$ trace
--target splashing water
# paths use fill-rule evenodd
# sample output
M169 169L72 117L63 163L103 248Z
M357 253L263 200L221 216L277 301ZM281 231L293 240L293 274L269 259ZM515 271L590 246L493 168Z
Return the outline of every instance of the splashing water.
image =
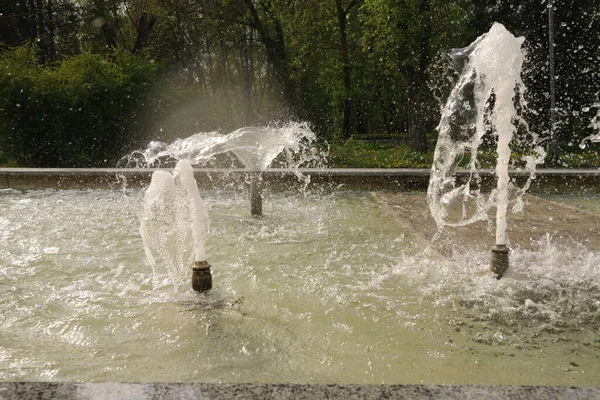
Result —
M597 132L588 136L582 140L579 146L581 149L585 149L587 147L586 142L596 143L600 142L600 103L595 103L592 107L598 107L598 111L595 117L590 121L590 127ZM585 108L587 109L583 111L589 111L589 108Z
M310 178L301 174L297 169L302 165L319 159L317 152L311 145L317 137L306 124L290 123L280 128L262 127L244 127L224 136L217 132L199 133L184 139L179 139L169 144L157 141L151 142L148 148L141 152L136 152L126 157L128 165L138 156L142 156L144 166L159 163L162 158L169 157L179 160L173 174L163 171L153 172L151 185L146 192L141 220L140 232L144 241L148 261L155 269L156 259L153 252L157 253L169 272L169 276L175 285L189 272L192 254L194 254L196 262L206 261L205 244L209 223L208 214L199 194L193 174L192 164L204 165L216 155L232 151L248 170L259 173L267 169L278 155L285 151L287 164L307 186ZM259 191L251 196L253 215L255 212L255 199L262 199ZM253 178L260 180L259 175Z
M519 211L523 205L521 197L528 187L535 171L535 166L543 161L546 153L538 144L537 136L529 130L519 111L526 107L524 99L525 88L520 75L525 56L521 48L524 38L516 38L499 23L494 23L489 32L479 37L469 47L453 50L450 54L453 66L460 75L442 111L442 116L437 129L439 134L434 156L428 193L428 204L439 231L445 226L462 226L481 220L487 220L489 211L492 207L497 206L496 244L506 244L506 213L509 202L509 192L516 191L514 211ZM497 187L487 197L481 193L481 181L478 157L480 148L485 143L485 135L490 133L496 144L497 162L494 172L497 178ZM523 188L518 189L510 182L508 170L511 156L511 142L517 142L526 155L520 158L531 175ZM458 163L465 154L470 155L468 180L462 184L457 184L454 174ZM525 128L530 140L512 140L517 128L516 124ZM451 217L450 206L460 201L462 210L457 220Z
M149 147L142 152L144 160L151 165L163 157L171 157L179 160L184 159L190 160L192 164L204 164L216 155L228 152L233 152L249 171L263 171L267 169L278 155L285 150L289 167L297 167L316 159L315 149L311 147L317 136L304 123L290 123L280 128L264 127L245 127L223 136L217 132L199 133L184 139L179 139L169 144L155 141L150 143ZM293 159L293 154L299 155L298 160Z
M182 160L177 163L173 174L166 171L155 171L152 176L151 183L145 193L143 210L140 220L140 233L142 237L148 263L153 267L153 276L157 276L155 269L157 255L162 260L173 284L177 286L188 273L192 261L206 261L205 243L208 235L209 225L208 213L199 193L191 164L186 160Z

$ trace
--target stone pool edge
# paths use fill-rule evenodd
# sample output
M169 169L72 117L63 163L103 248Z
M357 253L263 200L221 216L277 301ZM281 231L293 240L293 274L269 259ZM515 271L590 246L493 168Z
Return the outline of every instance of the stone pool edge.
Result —
M121 399L228 399L263 399L267 398L288 399L390 399L412 399L416 400L429 399L520 399L543 400L566 399L600 399L600 388L585 388L542 386L424 385L401 385L309 384L246 384L224 383L80 383L58 382L0 382L0 400L55 399L72 400Z
M76 189L91 188L114 189L143 187L149 183L151 174L158 169L74 168L64 169L50 168L46 169L28 168L0 168L0 189ZM310 179L309 187L328 187L336 189L383 190L404 191L427 191L430 174L430 169L301 169L297 171ZM528 192L537 193L600 193L600 169L539 169ZM193 170L200 189L217 189L231 184L236 185L250 181L248 171L241 169L197 169ZM302 187L304 183L300 182L293 171L280 169L269 169L263 173L263 182L272 189ZM493 187L493 174L488 170L480 171L483 186ZM529 174L522 171L510 171L511 177L521 184L526 180ZM466 180L469 176L469 171L459 169L456 174L457 180Z

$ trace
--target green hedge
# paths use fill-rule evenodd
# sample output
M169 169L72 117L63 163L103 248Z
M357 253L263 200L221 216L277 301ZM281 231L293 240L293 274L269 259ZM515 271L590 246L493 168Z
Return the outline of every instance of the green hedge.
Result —
M387 145L366 142L351 139L342 144L332 144L329 149L328 166L332 168L427 168L431 167L433 156L433 152L423 153L418 153L411 150L408 145L391 146Z
M421 153L414 152L406 145L393 146L382 144L370 143L351 139L342 144L332 144L329 149L328 164L329 168L430 168L433 160L433 152ZM553 163L548 159L539 168L557 167L562 168L600 168L600 156L597 151L591 149L586 151L574 152L561 152L557 163ZM496 155L494 149L483 149L478 155L479 167L488 169L494 167L496 162ZM516 166L524 166L521 161L522 153L512 152L511 158ZM467 167L470 160L470 154L464 154L459 161L459 167Z
M116 162L144 132L135 125L141 123L135 116L137 109L145 102L152 84L160 75L160 67L142 58L125 53L117 53L108 57L86 53L68 58L57 64L46 67L37 64L37 52L34 46L24 46L5 53L0 58L0 155L4 164L32 167L85 167L114 166Z

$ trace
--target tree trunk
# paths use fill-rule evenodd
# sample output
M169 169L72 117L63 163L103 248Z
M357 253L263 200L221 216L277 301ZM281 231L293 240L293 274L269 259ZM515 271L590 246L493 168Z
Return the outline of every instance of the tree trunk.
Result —
M417 68L407 67L403 71L407 95L409 114L409 122L408 126L409 140L409 144L412 150L419 152L424 152L428 150L427 132L428 128L427 97L428 90L427 83L429 77L427 69L429 64L431 35L431 23L430 16L426 15L431 11L431 0L421 0L419 4L419 13L424 19L423 33L421 39L418 63Z
M425 152L428 150L427 133L427 113L424 92L427 88L425 82L413 81L409 81L406 83L407 91L407 98L409 110L408 132L409 136L409 145L411 149L417 152Z
M254 98L253 94L254 78L254 58L252 42L253 42L252 31L244 30L243 37L243 43L240 54L240 57L242 69L242 76L243 80L242 85L244 92L245 115L243 117L245 125L250 125L255 124L254 111L254 106L253 102Z
M283 29L281 23L268 7L265 3L257 2L263 8L273 27L274 34L270 33L265 23L261 18L257 9L254 4L253 0L243 0L246 7L250 14L250 26L256 30L262 43L265 47L268 60L274 70L276 79L281 85L284 100L287 104L288 110L294 118L301 118L302 109L299 106L300 102L296 92L296 86L290 74L290 70L288 61Z
M47 50L48 62L52 62L56 60L56 50L55 31L54 24L53 5L52 0L46 0L47 26L47 31L46 42Z
M344 89L342 103L342 139L349 139L352 133L350 125L352 110L351 85L350 64L348 51L347 34L346 32L347 16L350 9L356 2L352 2L346 10L343 9L342 4L342 0L335 0L339 28L340 40L340 48L342 60L343 86Z
M42 0L36 0L35 8L36 16L36 28L37 34L38 44L41 50L40 55L40 61L43 65L47 62L44 41L46 33L44 18L44 10Z
M136 26L136 30L137 34L135 43L131 53L135 54L142 50L147 45L149 37L153 30L154 25L156 24L157 20L156 16L143 12L138 16Z

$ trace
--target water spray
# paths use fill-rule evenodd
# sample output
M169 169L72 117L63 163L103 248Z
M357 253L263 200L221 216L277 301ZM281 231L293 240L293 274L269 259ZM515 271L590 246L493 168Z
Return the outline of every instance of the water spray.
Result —
M209 227L209 220L208 213L199 193L197 185L190 162L186 160L179 160L172 174L166 171L155 171L152 176L151 184L146 191L141 219L140 231L144 244L147 259L154 269L157 256L161 259L173 284L178 285L182 278L189 274L189 267L192 262L192 288L197 291L205 291L212 288L211 265L206 261L205 244Z
M244 127L225 135L215 132L201 132L186 138L177 140L169 144L156 141L151 142L148 148L141 152L146 163L151 164L163 157L170 157L180 160L190 160L193 165L204 165L216 155L230 152L234 154L250 174L250 199L252 216L262 216L262 174L271 164L278 155L285 151L288 156L287 167L296 172L301 165L315 162L321 163L319 155L312 146L317 137L305 123L290 123L278 128L272 127ZM292 152L296 157L291 157Z
M479 221L487 220L489 211L496 207L496 242L491 251L490 271L500 280L509 267L509 250L506 239L506 217L509 200L509 188L514 186L510 181L508 169L511 156L510 144L517 129L515 121L521 121L526 125L517 111L516 102L520 103L520 109L524 108L523 95L526 89L520 75L525 56L521 47L525 38L515 37L500 24L494 23L489 32L479 37L468 47L453 50L450 54L453 66L458 74L458 79L442 111L442 117L437 128L439 133L428 191L428 203L433 217L440 231L445 226L463 226ZM479 172L478 151L488 131L492 133L496 141L497 162L495 170L497 186L487 197L481 192L482 182ZM526 184L517 191L517 204L522 204L521 197L534 177L535 166L543 161L546 152L538 145L537 135L532 132L528 132L533 139L520 145L526 146L529 153L522 158L530 175ZM466 154L470 155L469 177L466 183L458 184L454 175L458 162ZM458 202L462 204L462 213L457 222L450 220L450 205Z
M193 174L193 169L190 162L186 160L179 160L174 171L175 178L185 190L187 195L188 215L194 247L195 261L192 267L192 288L196 291L205 291L212 288L212 282L211 267L206 260L205 247L205 243L209 227L209 220L206 208L200 196L196 181Z

